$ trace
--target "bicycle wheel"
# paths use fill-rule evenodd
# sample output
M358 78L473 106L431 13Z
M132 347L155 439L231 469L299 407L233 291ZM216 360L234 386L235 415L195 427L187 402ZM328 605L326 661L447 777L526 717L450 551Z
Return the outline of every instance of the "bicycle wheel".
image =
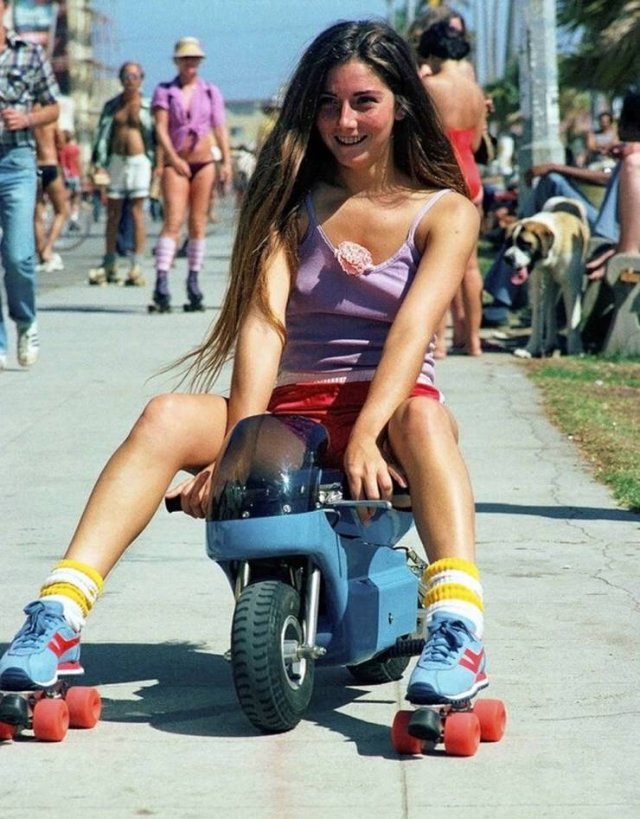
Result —
M76 248L90 235L93 219L91 206L87 203L83 202L79 208L77 220L68 219L63 228L60 235L55 243L55 249L60 252L64 252L72 250Z

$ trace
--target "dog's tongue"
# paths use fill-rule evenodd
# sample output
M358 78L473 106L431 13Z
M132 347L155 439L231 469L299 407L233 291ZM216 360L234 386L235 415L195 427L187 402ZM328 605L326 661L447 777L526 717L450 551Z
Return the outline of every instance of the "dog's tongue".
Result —
M520 267L522 268L515 269L511 277L511 283L515 285L520 285L524 284L528 280L529 272L527 267Z

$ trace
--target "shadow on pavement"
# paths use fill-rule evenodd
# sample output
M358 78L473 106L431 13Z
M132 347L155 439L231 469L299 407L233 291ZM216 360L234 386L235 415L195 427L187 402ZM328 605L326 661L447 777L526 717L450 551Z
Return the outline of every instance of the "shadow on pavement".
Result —
M533 506L501 503L481 502L476 504L476 513L483 513L525 515L567 520L603 520L627 522L640 521L640 515L624 509L589 507L561 506Z
M115 314L137 314L143 311L142 306L138 307L89 305L84 304L80 305L66 304L58 306L38 306L38 312L45 313L92 313Z
M240 709L234 690L230 664L220 655L210 653L197 644L184 642L154 644L129 644L123 643L83 644L82 661L87 673L74 684L100 687L103 699L102 721L117 723L142 723L161 731L189 736L232 737L260 737L265 736L251 725ZM369 697L375 686L351 686L352 678L344 668L320 668L316 670L314 694L305 719L337 733L356 744L359 755L396 758L389 737L390 726L351 717L339 710L363 697ZM366 704L395 703L395 698L362 700L361 707L366 710ZM123 685L122 698L118 696L117 685ZM7 645L0 645L1 654Z

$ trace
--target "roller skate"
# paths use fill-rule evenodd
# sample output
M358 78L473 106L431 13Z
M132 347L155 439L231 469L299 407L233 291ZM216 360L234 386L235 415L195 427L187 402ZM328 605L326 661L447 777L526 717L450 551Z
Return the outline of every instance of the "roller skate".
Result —
M498 742L504 734L506 722L506 711L502 701L489 699L471 703L477 693L488 685L485 654L482 642L473 635L472 624L463 617L443 614L433 616L424 648L410 679L406 697L418 710L402 710L397 713L392 728L392 743L398 752L404 754L420 754L442 742L446 753L455 756L474 756L481 741Z
M148 314L159 313L167 313L171 312L170 297L169 293L155 289L153 295L153 299L152 303L148 305Z
M128 286L141 287L146 285L146 281L142 272L140 265L134 265L129 271L128 275L124 283L126 287Z
M61 604L55 601L38 600L31 603L25 608L27 619L0 661L0 742L10 741L25 731L31 731L36 740L59 743L64 738L69 727L92 728L98 723L101 710L101 696L95 688L71 687L65 677L84 674L80 661L80 636L65 621Z
M186 312L201 312L205 310L205 307L203 303L203 295L198 284L197 278L194 274L190 273L187 282L187 294L188 302L183 305L183 310Z
M103 265L99 267L90 269L88 276L88 283L91 285L95 285L102 286L108 284L121 285L122 281L118 275L116 267L107 267Z

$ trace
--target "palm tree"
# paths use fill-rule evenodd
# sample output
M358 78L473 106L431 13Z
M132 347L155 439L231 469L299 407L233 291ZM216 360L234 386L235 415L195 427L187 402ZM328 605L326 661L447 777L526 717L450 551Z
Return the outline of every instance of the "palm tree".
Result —
M558 22L569 30L582 35L577 51L564 60L561 67L562 81L580 88L588 88L608 93L620 93L628 86L640 83L640 0L558 0Z

